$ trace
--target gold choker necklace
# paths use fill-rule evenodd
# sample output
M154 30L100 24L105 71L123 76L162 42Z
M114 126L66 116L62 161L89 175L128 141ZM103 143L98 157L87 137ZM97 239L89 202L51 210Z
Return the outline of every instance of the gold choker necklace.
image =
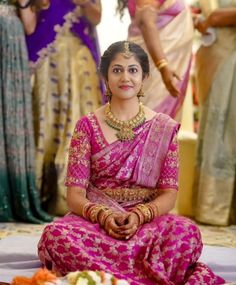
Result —
M105 110L105 122L112 128L118 131L116 135L119 140L124 141L133 139L135 136L134 130L133 129L139 126L145 122L146 121L144 109L142 103L139 103L139 111L136 116L129 120L125 121L120 120L116 118L115 117L111 111L111 107L110 103L107 103Z

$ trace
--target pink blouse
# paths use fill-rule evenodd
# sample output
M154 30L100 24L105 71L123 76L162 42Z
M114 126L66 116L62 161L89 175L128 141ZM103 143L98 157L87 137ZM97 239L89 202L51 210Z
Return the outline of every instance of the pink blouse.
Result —
M136 137L132 140L122 142L118 140L110 144L106 140L94 113L90 113L89 115L84 117L79 120L75 128L69 151L69 156L68 169L66 181L66 186L78 186L86 190L90 183L98 189L128 187L126 188L138 187L136 186L151 188L147 185L137 185L137 175L143 153L144 145L149 138L149 132L153 119L136 128L135 131ZM154 189L160 188L163 189L170 188L178 190L178 145L176 136L178 129L178 125L173 132L164 161L162 161L160 176L154 183ZM155 155L155 143L152 151ZM154 168L158 166L153 165Z

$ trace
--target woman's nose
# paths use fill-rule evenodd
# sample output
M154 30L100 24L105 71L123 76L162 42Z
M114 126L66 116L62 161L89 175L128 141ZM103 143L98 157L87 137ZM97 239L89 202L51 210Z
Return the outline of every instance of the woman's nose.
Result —
M122 81L129 81L129 73L126 71L123 72L121 77Z

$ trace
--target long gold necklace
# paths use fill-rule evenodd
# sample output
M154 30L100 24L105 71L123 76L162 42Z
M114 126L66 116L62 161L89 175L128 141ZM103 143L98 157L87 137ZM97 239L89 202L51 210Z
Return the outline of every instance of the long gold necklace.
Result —
M130 119L131 120L124 121L117 119L113 114L111 110L111 106L108 102L105 109L105 122L112 128L118 131L116 135L119 140L124 141L133 139L135 136L134 129L144 123L146 119L144 109L142 104L140 101L139 106L139 111L136 116Z

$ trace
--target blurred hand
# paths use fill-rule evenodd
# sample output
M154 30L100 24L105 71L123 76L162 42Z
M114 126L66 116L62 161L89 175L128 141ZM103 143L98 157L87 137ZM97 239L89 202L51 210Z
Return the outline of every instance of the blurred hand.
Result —
M128 212L126 213L115 213L108 217L105 224L104 228L108 234L110 236L117 239L128 239L133 236L136 232L138 228L139 220L138 215L132 212Z
M176 72L171 70L168 66L164 66L160 71L162 78L163 81L165 85L171 96L176 97L178 97L180 93L176 85L176 79L179 80L180 80L180 78Z
M104 229L107 233L110 236L117 239L123 239L126 237L119 233L119 227L123 224L124 224L127 217L127 215L126 213L122 213L118 212L120 213L114 213L109 216L106 218L104 226Z
M130 212L128 213L127 214L126 219L125 219L123 224L120 225L117 233L124 238L127 239L131 238L136 232L138 230L139 224L139 219L136 213Z
M201 34L206 34L207 32L208 27L209 29L208 20L206 19L204 19L202 15L193 15L192 18L193 18L194 28L198 30Z
M203 34L207 34L207 30L209 26L208 25L206 20L198 22L197 26L196 27L199 32Z

